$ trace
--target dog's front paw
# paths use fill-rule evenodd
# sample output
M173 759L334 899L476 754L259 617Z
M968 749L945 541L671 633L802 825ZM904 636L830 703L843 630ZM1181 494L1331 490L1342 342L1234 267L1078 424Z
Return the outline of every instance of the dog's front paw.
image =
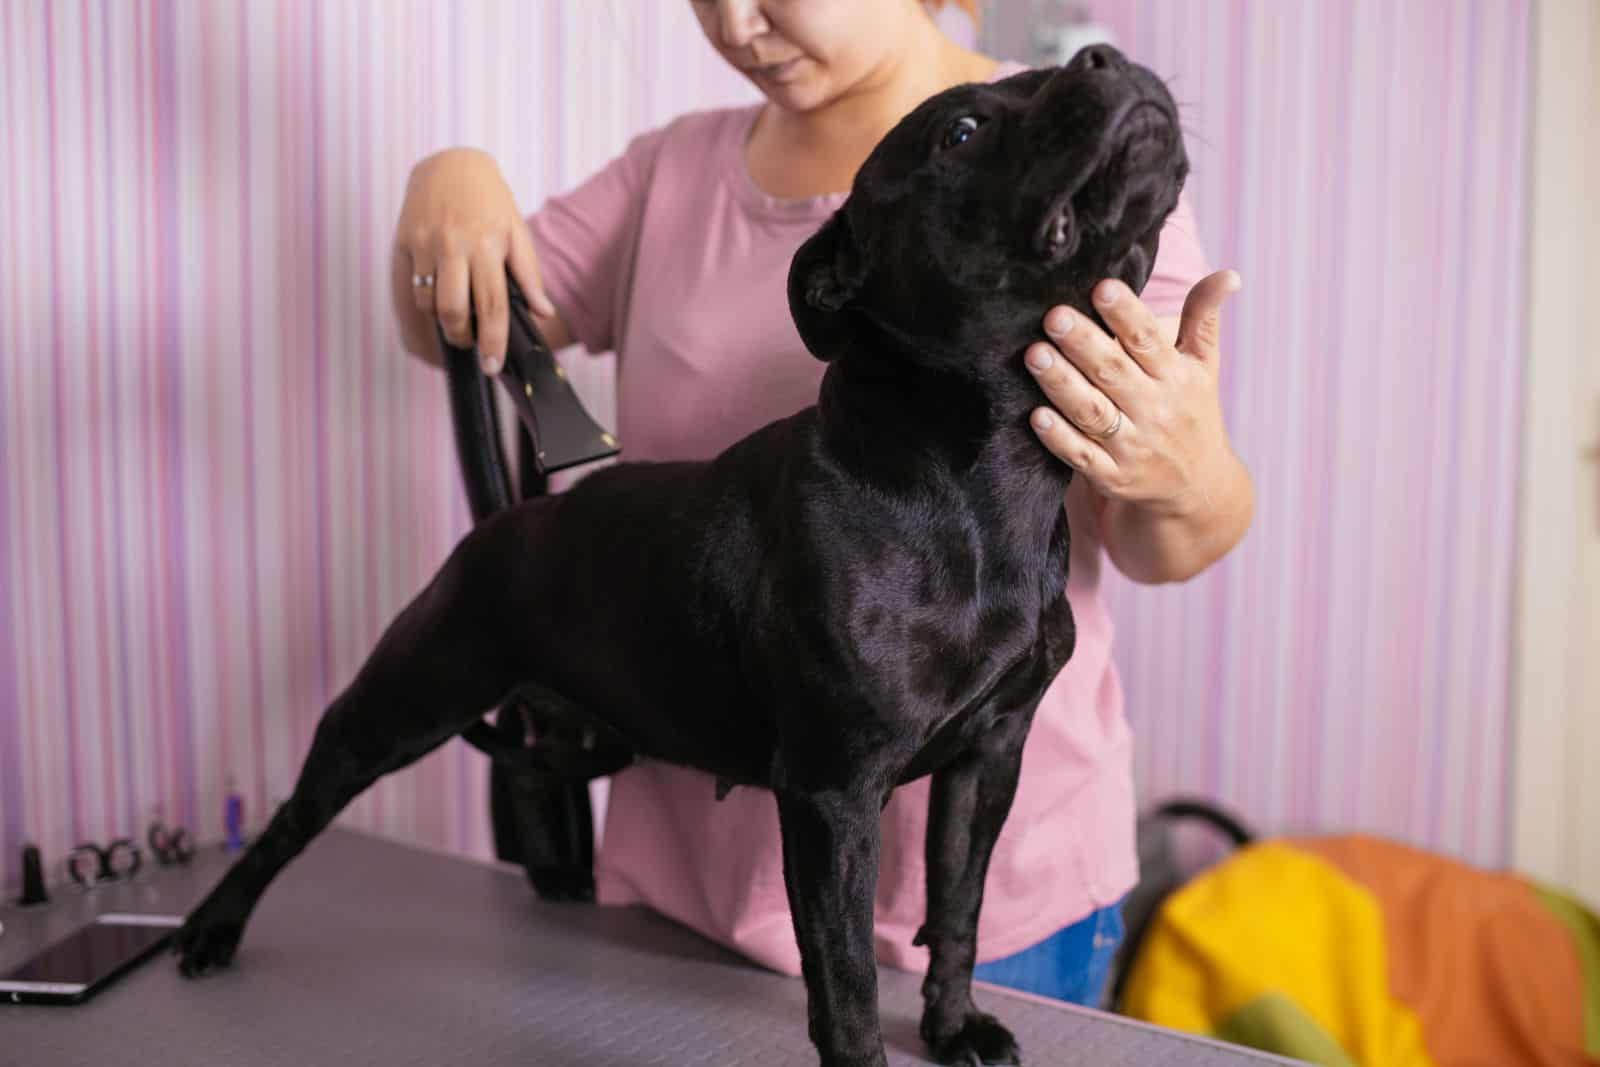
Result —
M172 950L178 957L178 967L180 974L187 978L198 977L214 967L226 967L233 959L244 928L244 919L233 915L209 899L193 912L174 936L172 942Z
M942 1063L973 1067L994 1064L1021 1065L1020 1050L1011 1032L991 1015L974 1010L969 1012L952 1032L944 1032L924 1018L923 1035L936 1059Z
M821 1067L887 1067L887 1054L881 1047L876 1052L858 1056L843 1056L822 1054L821 1059Z

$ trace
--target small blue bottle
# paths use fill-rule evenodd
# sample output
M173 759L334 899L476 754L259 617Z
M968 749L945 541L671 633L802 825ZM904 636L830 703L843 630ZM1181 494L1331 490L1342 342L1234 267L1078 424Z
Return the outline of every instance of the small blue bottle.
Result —
M224 847L226 851L235 851L243 847L244 843L242 829L243 816L242 797L234 791L231 782L225 803L225 840Z

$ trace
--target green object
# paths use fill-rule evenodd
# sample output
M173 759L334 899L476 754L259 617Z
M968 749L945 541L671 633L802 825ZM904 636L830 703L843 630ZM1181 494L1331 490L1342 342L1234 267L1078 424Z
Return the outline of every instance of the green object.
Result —
M1600 920L1574 899L1559 891L1535 884L1534 889L1541 902L1569 932L1580 963L1584 981L1583 997L1584 1049L1587 1056L1600 1057Z
M1215 1034L1218 1039L1283 1055L1291 1056L1322 1067L1358 1067L1335 1039L1283 994L1269 993L1252 1000L1222 1021Z

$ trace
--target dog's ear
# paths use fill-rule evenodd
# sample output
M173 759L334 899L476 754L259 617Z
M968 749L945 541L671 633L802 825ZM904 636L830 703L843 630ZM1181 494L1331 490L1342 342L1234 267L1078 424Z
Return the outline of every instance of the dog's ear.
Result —
M827 362L841 354L851 334L851 306L864 280L862 257L843 209L837 212L798 250L791 263L787 288L790 311L801 338L809 351L818 359Z

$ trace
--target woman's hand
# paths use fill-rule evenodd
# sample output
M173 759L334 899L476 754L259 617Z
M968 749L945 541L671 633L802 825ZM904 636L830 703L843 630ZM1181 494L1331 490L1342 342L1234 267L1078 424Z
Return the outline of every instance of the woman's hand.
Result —
M396 231L391 268L393 296L408 348L434 363L440 358L432 324L435 317L452 345L468 348L474 343L472 313L476 313L476 341L484 373L497 374L504 362L509 329L508 294L505 273L508 267L528 298L536 320L555 348L565 341L566 330L545 293L528 228L493 157L473 149L447 149L423 160L412 169Z
M1225 553L1243 535L1253 503L1248 477L1229 444L1220 404L1220 308L1227 296L1241 287L1236 273L1224 270L1204 278L1188 295L1175 338L1123 282L1103 280L1093 292L1094 305L1113 333L1109 334L1089 318L1065 306L1050 309L1043 325L1049 340L1031 345L1024 358L1049 403L1033 412L1032 427L1046 448L1081 474L1107 502L1101 519L1106 547L1118 566L1137 580L1158 581L1188 578Z

